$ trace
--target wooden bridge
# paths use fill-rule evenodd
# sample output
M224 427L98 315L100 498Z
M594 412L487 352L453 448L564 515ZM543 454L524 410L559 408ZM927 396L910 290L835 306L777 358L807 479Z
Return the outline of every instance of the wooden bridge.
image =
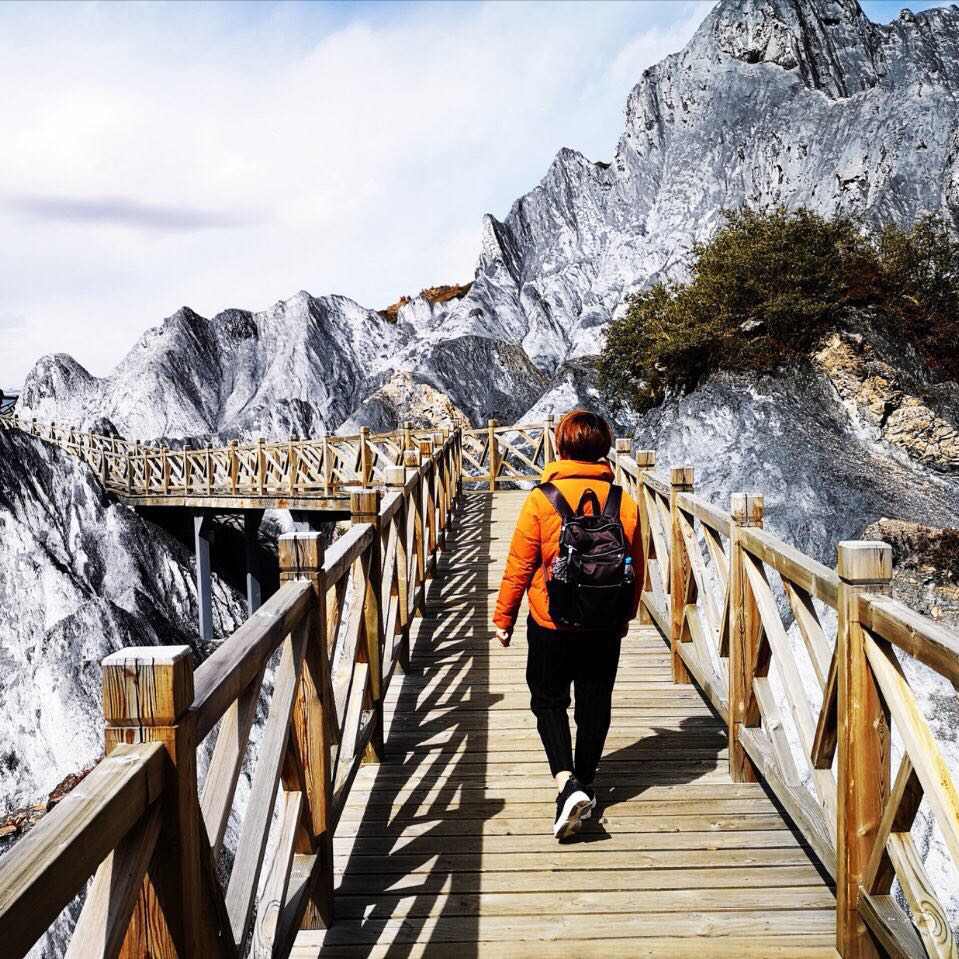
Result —
M959 796L900 662L912 658L959 685L959 637L890 598L890 547L880 543L843 543L835 570L819 564L764 530L761 495L733 494L728 512L696 496L689 467L657 476L653 454L618 440L614 460L619 480L640 503L647 564L642 617L625 641L611 732L598 783L599 811L576 843L557 845L550 834L552 795L524 684L524 630L508 651L493 646L489 615L522 493L507 488L537 474L552 451L550 424L482 430L356 438L354 466L370 443L368 486L351 492L351 528L327 547L318 533L293 533L280 539L282 586L242 627L196 667L188 647L120 650L102 663L106 759L0 861L0 940L7 955L23 955L91 879L68 956L547 956L777 957L956 956L956 944L941 900L956 890L934 886L909 833L921 804L931 813L953 861L959 863ZM234 802L243 763L254 764L249 797ZM97 468L96 443L63 443ZM266 702L267 720L251 743L256 704Z

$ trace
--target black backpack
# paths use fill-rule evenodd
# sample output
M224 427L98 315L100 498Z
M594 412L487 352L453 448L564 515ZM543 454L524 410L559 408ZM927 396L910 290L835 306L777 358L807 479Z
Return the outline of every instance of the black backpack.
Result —
M556 625L581 629L600 629L625 625L631 617L635 592L635 571L631 565L629 545L619 514L623 488L611 483L605 507L601 511L595 490L585 489L575 513L554 483L546 482L537 487L549 501L562 519L558 556L545 571L550 617ZM591 501L593 511L591 515L584 512L584 503Z

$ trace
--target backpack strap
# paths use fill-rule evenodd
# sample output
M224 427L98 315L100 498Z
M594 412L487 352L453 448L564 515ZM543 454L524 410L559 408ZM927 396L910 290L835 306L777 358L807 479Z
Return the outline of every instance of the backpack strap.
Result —
M599 516L602 512L600 508L596 492L591 488L587 488L583 493L579 502L576 515L583 516L587 515L584 510L584 504L589 502L593 505L591 516Z
M560 515L564 522L574 518L575 515L565 498L556 486L550 482L545 482L536 487L547 499L559 515Z
M614 519L619 518L620 509L622 498L622 487L611 482L606 502L603 509L602 514L606 519Z

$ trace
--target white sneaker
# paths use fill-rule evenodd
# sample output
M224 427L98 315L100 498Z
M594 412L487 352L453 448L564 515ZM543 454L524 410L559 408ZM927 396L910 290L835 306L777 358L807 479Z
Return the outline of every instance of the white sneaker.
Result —
M557 796L556 805L556 816L553 829L554 836L559 840L565 839L579 831L583 819L588 817L592 810L595 800L591 801L589 796L578 784L572 776Z

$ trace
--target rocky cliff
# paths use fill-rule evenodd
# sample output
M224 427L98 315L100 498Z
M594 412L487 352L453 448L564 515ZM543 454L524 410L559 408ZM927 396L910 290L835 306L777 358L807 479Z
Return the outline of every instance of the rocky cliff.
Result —
M424 293L378 314L340 296L311 297L305 292L258 313L232 309L207 320L185 308L145 334L110 377L95 379L68 356L45 356L27 378L22 407L43 418L85 425L105 416L130 436L258 435L283 436L364 421L364 401L373 422L403 419L409 409L436 404L426 388L441 392L474 419L516 420L555 391L563 398L589 399L590 383L571 362L599 352L605 327L630 291L665 273L680 272L690 244L711 234L725 208L766 204L805 205L821 212L859 211L871 218L908 222L920 212L939 211L954 223L959 215L959 8L932 9L882 26L870 22L854 0L721 0L685 48L646 71L627 99L624 132L609 163L592 161L572 150L561 150L540 184L514 204L505 219L485 218L474 283L449 298ZM394 371L406 372L414 383L382 392Z
M197 608L192 556L177 541L123 506L109 500L87 468L63 452L19 432L0 430L0 729L0 819L18 809L42 802L65 777L90 767L102 753L102 727L100 661L125 645L188 644L197 649ZM214 623L217 636L231 632L244 618L243 607L234 593L214 580Z

